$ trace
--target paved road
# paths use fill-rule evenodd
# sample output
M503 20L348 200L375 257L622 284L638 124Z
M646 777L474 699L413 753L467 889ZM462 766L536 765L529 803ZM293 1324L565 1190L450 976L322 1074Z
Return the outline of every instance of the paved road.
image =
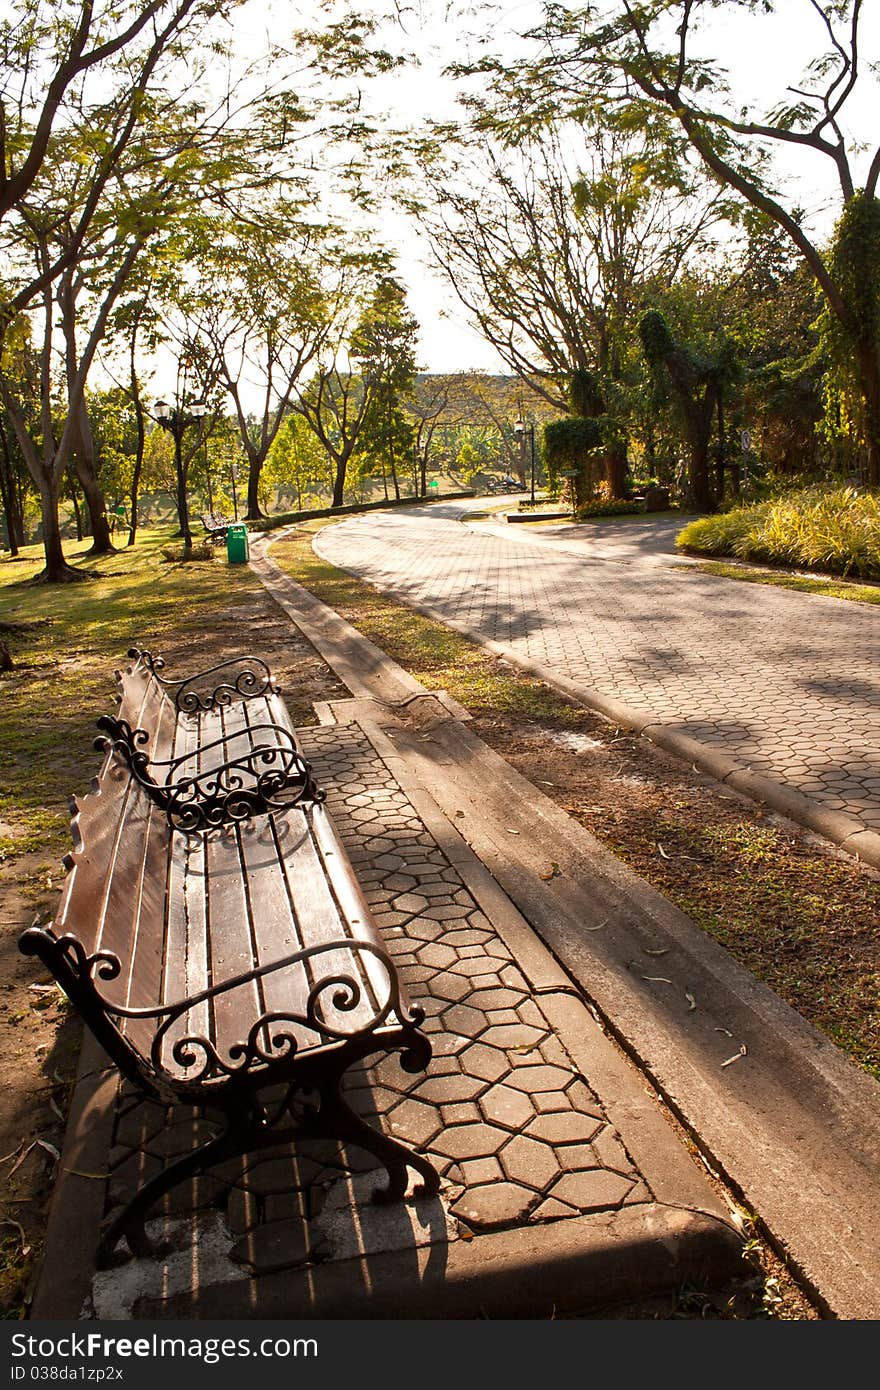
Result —
M362 515L321 531L315 548L328 560L405 601L429 608L452 626L460 626L599 695L620 701L775 781L803 793L824 810L848 813L872 831L880 831L880 615L875 607L721 579L696 572L674 556L675 522L639 520L596 524L585 541L582 529L564 525L526 535L505 523L462 525L478 503Z

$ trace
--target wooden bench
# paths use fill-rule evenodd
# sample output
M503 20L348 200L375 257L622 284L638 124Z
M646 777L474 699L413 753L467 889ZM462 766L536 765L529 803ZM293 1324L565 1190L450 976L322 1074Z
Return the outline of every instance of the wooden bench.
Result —
M224 513L202 513L200 518L203 526L213 544L219 544L226 539L227 531L231 521Z
M389 1176L383 1199L400 1200L406 1195L409 1166L421 1176L421 1193L437 1193L440 1178L426 1158L368 1124L346 1104L340 1085L348 1068L365 1057L396 1052L405 1071L420 1072L430 1061L431 1045L420 1028L425 1012L409 1002L309 768L302 758L282 806L227 816L179 829L173 809L132 767L108 734L110 746L92 790L73 809L73 850L59 912L52 926L33 926L20 937L20 950L43 960L118 1068L146 1099L199 1105L218 1117L218 1132L191 1153L165 1167L108 1223L98 1257L109 1263L122 1236L135 1254L152 1251L143 1223L157 1199L195 1172L242 1153L296 1139L321 1137L359 1145L377 1158ZM149 710L159 711L159 726L149 731L149 753L231 717L232 740L241 739L242 705L278 697L271 691L227 702L216 686L200 695L207 708L168 725L175 702L162 683L155 702L155 672L138 652L134 666L120 678L121 702L116 719L134 729ZM195 742L184 751L193 759L201 756Z

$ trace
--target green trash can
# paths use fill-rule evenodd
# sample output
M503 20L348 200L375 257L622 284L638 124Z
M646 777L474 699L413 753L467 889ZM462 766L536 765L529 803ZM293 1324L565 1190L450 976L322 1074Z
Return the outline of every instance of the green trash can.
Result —
M244 523L233 523L228 526L226 536L227 558L229 563L247 563L249 554L248 543L248 529Z

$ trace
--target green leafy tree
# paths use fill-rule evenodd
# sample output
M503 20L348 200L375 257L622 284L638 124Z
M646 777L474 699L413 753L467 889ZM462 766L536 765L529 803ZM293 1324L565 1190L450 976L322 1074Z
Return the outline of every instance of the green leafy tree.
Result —
M880 485L880 353L877 318L870 305L876 282L876 241L880 147L845 133L854 96L877 70L864 57L867 6L860 0L798 0L784 11L787 24L800 24L815 37L817 53L798 86L790 86L765 115L754 115L738 98L720 61L701 52L705 25L726 13L737 20L751 19L754 44L768 42L765 31L778 7L773 0L649 0L613 0L602 8L572 9L556 3L545 6L543 22L533 31L534 55L520 63L513 79L516 96L514 130L542 128L552 108L555 117L600 118L606 124L647 131L657 120L673 122L713 180L779 227L799 252L818 284L837 338L851 350L850 372L861 402L869 482ZM840 218L830 256L787 193L772 157L781 152L823 160L836 186ZM482 71L507 75L511 64L494 59L480 65ZM865 173L857 180L857 159Z
M722 339L714 352L694 348L674 336L662 314L652 309L640 320L639 331L644 351L660 393L667 391L682 420L688 445L689 463L683 497L687 508L702 511L712 510L719 500L723 480L711 475L710 445L717 412L723 409L724 391L738 375L735 348L730 339ZM724 440L723 418L719 423L719 439Z
M298 408L333 462L332 507L343 505L348 466L369 431L399 405L413 386L415 374L415 347L417 323L407 309L405 290L390 273L379 273L363 299L349 301L348 314L324 341L324 352L332 352L332 361L321 364L304 388L297 386Z
M266 489L271 489L295 504L295 510L302 510L306 499L310 494L323 493L331 481L328 476L327 457L304 418L294 413L289 413L280 427L270 448L263 473L263 484Z
M726 201L698 180L685 158L684 142L673 138L667 121L639 133L606 128L597 117L583 128L571 121L548 119L536 136L515 127L517 95L498 71L489 97L468 97L470 124L438 129L414 144L418 179L408 191L406 205L429 235L436 262L486 338L535 396L562 410L570 373L589 370L605 384L606 480L613 495L624 495L627 459L625 418L612 419L626 403L621 387L635 332L635 317L652 282L671 284L689 259L705 254Z

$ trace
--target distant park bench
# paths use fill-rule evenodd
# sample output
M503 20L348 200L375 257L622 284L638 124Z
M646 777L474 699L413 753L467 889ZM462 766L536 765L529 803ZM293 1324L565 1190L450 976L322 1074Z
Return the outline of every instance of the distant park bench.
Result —
M339 1088L346 1070L370 1054L398 1052L405 1071L423 1071L432 1055L421 1008L410 1004L265 665L252 658L224 664L191 680L168 681L161 659L135 649L130 668L118 675L118 714L99 720L106 756L93 790L74 806L74 848L60 908L52 926L32 926L19 938L22 952L39 957L54 975L121 1073L147 1099L204 1106L218 1113L218 1133L147 1181L122 1211L111 1213L98 1256L109 1263L122 1236L135 1254L151 1251L143 1222L155 1202L182 1180L230 1157L290 1140L320 1137L358 1145L375 1156L388 1173L387 1200L404 1198L410 1166L422 1177L424 1193L437 1193L440 1178L426 1158L367 1124L348 1106Z
M226 539L227 531L232 522L225 514L209 512L201 514L201 521L205 530L214 544L220 543Z

